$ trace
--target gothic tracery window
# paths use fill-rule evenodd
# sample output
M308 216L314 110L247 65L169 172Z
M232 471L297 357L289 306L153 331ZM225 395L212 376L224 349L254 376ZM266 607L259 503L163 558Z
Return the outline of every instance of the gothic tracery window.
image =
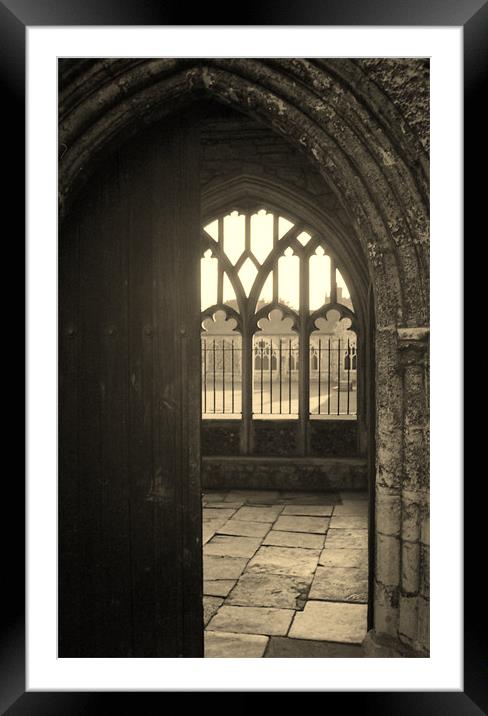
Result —
M201 285L202 317L202 408L204 418L227 417L246 420L266 419L321 419L357 416L357 322L350 293L333 253L322 236L292 217L261 208L251 210L235 210L218 216L206 224L202 231Z

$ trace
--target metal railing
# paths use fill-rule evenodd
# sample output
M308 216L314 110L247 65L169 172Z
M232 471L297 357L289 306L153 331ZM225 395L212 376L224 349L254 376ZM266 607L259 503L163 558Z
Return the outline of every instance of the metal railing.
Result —
M316 341L310 345L310 415L319 417L348 415L353 416L357 415L357 345L349 339L329 338Z
M308 349L309 359L309 415L315 418L321 418L357 415L357 344L349 339L322 338L312 339ZM252 348L252 406L253 416L288 417L298 417L300 384L299 367L299 348L296 341L286 337L264 338L255 336ZM242 410L242 345L240 336L230 338L202 336L201 343L202 387L202 412L205 417L227 416L240 417Z

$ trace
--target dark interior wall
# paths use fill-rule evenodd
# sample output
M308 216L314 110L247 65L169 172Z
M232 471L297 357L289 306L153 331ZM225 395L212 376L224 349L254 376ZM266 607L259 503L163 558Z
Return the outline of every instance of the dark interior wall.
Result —
M339 201L320 173L313 168L306 156L276 133L248 115L242 114L217 103L209 103L203 111L201 134L202 149L201 178L202 189L206 189L214 183L239 175L261 176L272 181L280 181L306 194L344 226L349 226L349 220Z

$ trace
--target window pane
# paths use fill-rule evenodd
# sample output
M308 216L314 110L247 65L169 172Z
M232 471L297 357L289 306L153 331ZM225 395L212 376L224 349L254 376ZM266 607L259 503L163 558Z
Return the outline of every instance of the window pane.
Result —
M232 263L235 264L243 252L245 247L245 216L240 214L236 211L224 217L223 225L224 237L224 251Z
M311 311L316 310L326 303L330 297L330 270L331 268L330 257L326 255L323 248L319 246L309 260L309 307Z
M281 239L294 225L293 223L283 217L280 216L278 222L278 238Z
M235 309L239 313L239 308L235 292L233 287L227 274L224 271L223 282L223 302Z
M218 220L214 220L214 221L205 226L204 229L215 241L218 241Z
M299 310L299 257L293 255L293 250L289 247L285 252L284 256L280 257L278 264L278 281L279 301L284 305L289 306L295 310Z
M250 228L251 234L251 250L259 263L263 263L273 248L273 214L268 214L263 210L251 216L251 224Z
M240 269L238 275L244 290L244 291L248 297L251 290L255 280L257 273L257 269L253 262L248 257Z
M218 262L216 258L212 258L210 249L209 249L201 260L201 309L203 310L217 303L217 286Z
M336 269L337 296L337 302L347 306L353 310L353 306L349 290L346 283L339 270Z
M265 305L271 303L273 298L273 272L270 272L267 277L260 294L257 306L257 311Z
M304 246L310 241L311 237L312 236L308 233L306 232L302 232L297 236L297 240Z

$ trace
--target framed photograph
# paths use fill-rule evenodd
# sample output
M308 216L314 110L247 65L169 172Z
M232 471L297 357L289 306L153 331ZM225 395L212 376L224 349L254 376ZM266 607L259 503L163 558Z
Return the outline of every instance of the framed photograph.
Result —
M274 11L247 7L242 18L228 25L195 15L195 25L179 24L180 11L153 3L123 5L65 3L62 8L11 1L0 5L5 96L9 97L4 134L15 148L24 145L22 117L26 117L26 176L17 154L12 162L12 201L19 203L25 178L27 251L27 422L26 541L20 539L23 498L19 484L10 485L19 534L8 557L18 568L26 546L26 572L12 580L2 646L2 708L10 713L84 711L123 692L210 691L302 691L361 692L379 713L478 713L488 706L480 615L463 621L463 543L483 523L470 516L463 534L461 346L463 325L461 282L463 207L473 221L482 207L479 185L462 201L463 89L468 160L482 129L477 97L486 71L488 6L443 8L366 5Z

